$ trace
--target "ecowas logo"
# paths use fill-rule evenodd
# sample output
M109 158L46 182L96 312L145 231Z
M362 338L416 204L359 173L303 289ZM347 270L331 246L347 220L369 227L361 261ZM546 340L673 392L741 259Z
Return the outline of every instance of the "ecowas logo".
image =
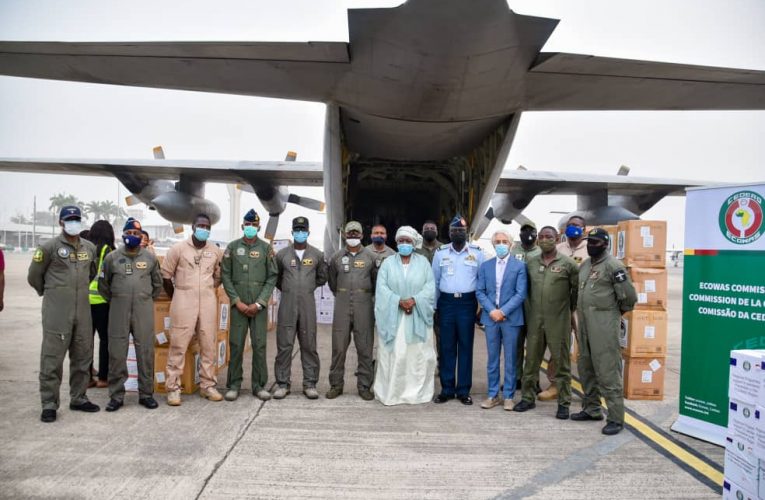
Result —
M721 207L719 214L719 223L722 234L730 241L736 244L742 245L754 242L762 235L763 223L763 197L756 193L751 191L739 191L728 197Z

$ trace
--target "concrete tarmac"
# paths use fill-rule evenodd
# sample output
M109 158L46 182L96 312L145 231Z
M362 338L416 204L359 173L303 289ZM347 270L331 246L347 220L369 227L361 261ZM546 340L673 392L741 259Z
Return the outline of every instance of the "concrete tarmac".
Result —
M89 389L89 398L103 408L98 414L85 414L68 410L68 383L61 384L62 404L55 424L41 424L38 385L39 355L41 338L40 299L26 283L26 271L32 255L7 254L5 309L0 318L0 498L386 498L569 498L574 499L719 498L719 494L627 430L612 438L601 435L602 422L581 422L555 420L556 403L538 403L536 409L526 413L506 412L499 407L485 411L478 405L486 394L486 352L483 332L477 328L475 340L473 407L456 402L390 407L359 399L355 387L355 350L350 347L346 368L345 394L334 400L325 399L330 353L330 326L320 326L319 351L321 359L320 400L310 402L302 394L299 354L293 359L292 392L285 400L262 403L249 394L249 368L245 373L244 391L237 402L210 403L196 395L184 395L181 408L166 407L164 396L157 396L161 408L151 411L137 405L137 395L128 394L125 407L112 414L102 411L108 400L107 389ZM669 268L670 335L664 401L627 401L626 405L667 432L677 415L678 402L682 269ZM671 433L716 463L722 463L723 448ZM268 349L269 371L273 382L274 333L270 333ZM571 409L577 411L581 402L576 396ZM218 384L225 386L225 373Z

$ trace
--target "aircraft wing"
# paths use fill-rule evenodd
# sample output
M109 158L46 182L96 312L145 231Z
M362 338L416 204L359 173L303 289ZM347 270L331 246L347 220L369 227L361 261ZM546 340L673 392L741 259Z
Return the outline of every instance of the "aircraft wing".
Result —
M327 102L330 98L339 78L346 72L349 64L348 44L342 42L55 42L0 42L0 74L11 76L169 89L200 91Z
M207 182L254 184L262 183L272 185L297 186L322 186L323 172L322 164L318 162L250 161L168 160L119 160L115 159L99 160L0 158L0 171L32 173L68 174L81 175L127 177L144 181L155 180L178 180L180 175Z
M744 110L765 109L765 71L722 68L610 58L566 53L541 53L527 74L526 87L526 110L535 111L588 110Z
M516 199L523 199L539 195L566 195L587 194L597 191L606 191L611 195L637 196L649 194L660 194L664 196L685 195L685 188L711 184L706 182L660 178L632 177L633 176L567 173L543 171L515 170L508 170L503 171L495 193L510 194Z

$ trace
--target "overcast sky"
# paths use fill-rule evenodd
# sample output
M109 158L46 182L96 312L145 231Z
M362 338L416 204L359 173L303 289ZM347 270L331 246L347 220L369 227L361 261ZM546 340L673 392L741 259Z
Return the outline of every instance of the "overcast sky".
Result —
M322 161L323 104L225 95L0 77L0 157L119 158L151 158L151 147L162 144L167 157L181 159L282 160L287 150L297 150L300 160ZM530 169L613 174L621 164L630 166L634 176L657 176L743 183L765 180L765 111L690 112L553 112L524 114L507 165L514 168L521 164ZM0 4L0 40L123 41L231 40L248 41L348 41L346 7L396 6L398 1L340 1L336 0L208 2L195 1L133 2L92 1L56 2L2 0ZM692 0L626 2L525 0L508 2L516 12L562 19L544 50L693 64L765 70L765 3L761 0L710 1ZM63 190L84 200L118 199L118 182L110 178L0 173L0 226L16 213L31 213L33 195L45 209L50 196ZM669 246L682 247L684 200L668 198L643 217L669 220ZM540 224L556 223L558 217L549 210L575 210L575 197L538 197L525 213ZM223 217L216 237L226 236L228 197L224 185L208 185L207 196L220 204ZM278 237L288 237L287 220L306 212L293 206L284 213ZM313 223L312 241L319 245L323 227L322 215L307 213ZM323 198L323 189L293 188L295 193ZM253 206L262 212L254 195L244 194L242 208Z

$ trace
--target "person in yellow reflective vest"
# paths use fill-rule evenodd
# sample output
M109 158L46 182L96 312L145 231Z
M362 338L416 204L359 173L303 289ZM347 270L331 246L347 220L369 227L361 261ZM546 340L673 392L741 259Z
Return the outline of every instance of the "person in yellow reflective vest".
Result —
M98 277L102 275L105 256L115 248L115 238L113 228L107 220L99 220L94 223L88 233L87 239L96 246L97 264L97 276L89 284L89 300L94 334L98 331L99 341L99 347L97 381L91 381L89 387L108 388L108 362L109 358L108 347L108 328L109 306L108 301L98 292ZM91 374L93 368L91 363Z

